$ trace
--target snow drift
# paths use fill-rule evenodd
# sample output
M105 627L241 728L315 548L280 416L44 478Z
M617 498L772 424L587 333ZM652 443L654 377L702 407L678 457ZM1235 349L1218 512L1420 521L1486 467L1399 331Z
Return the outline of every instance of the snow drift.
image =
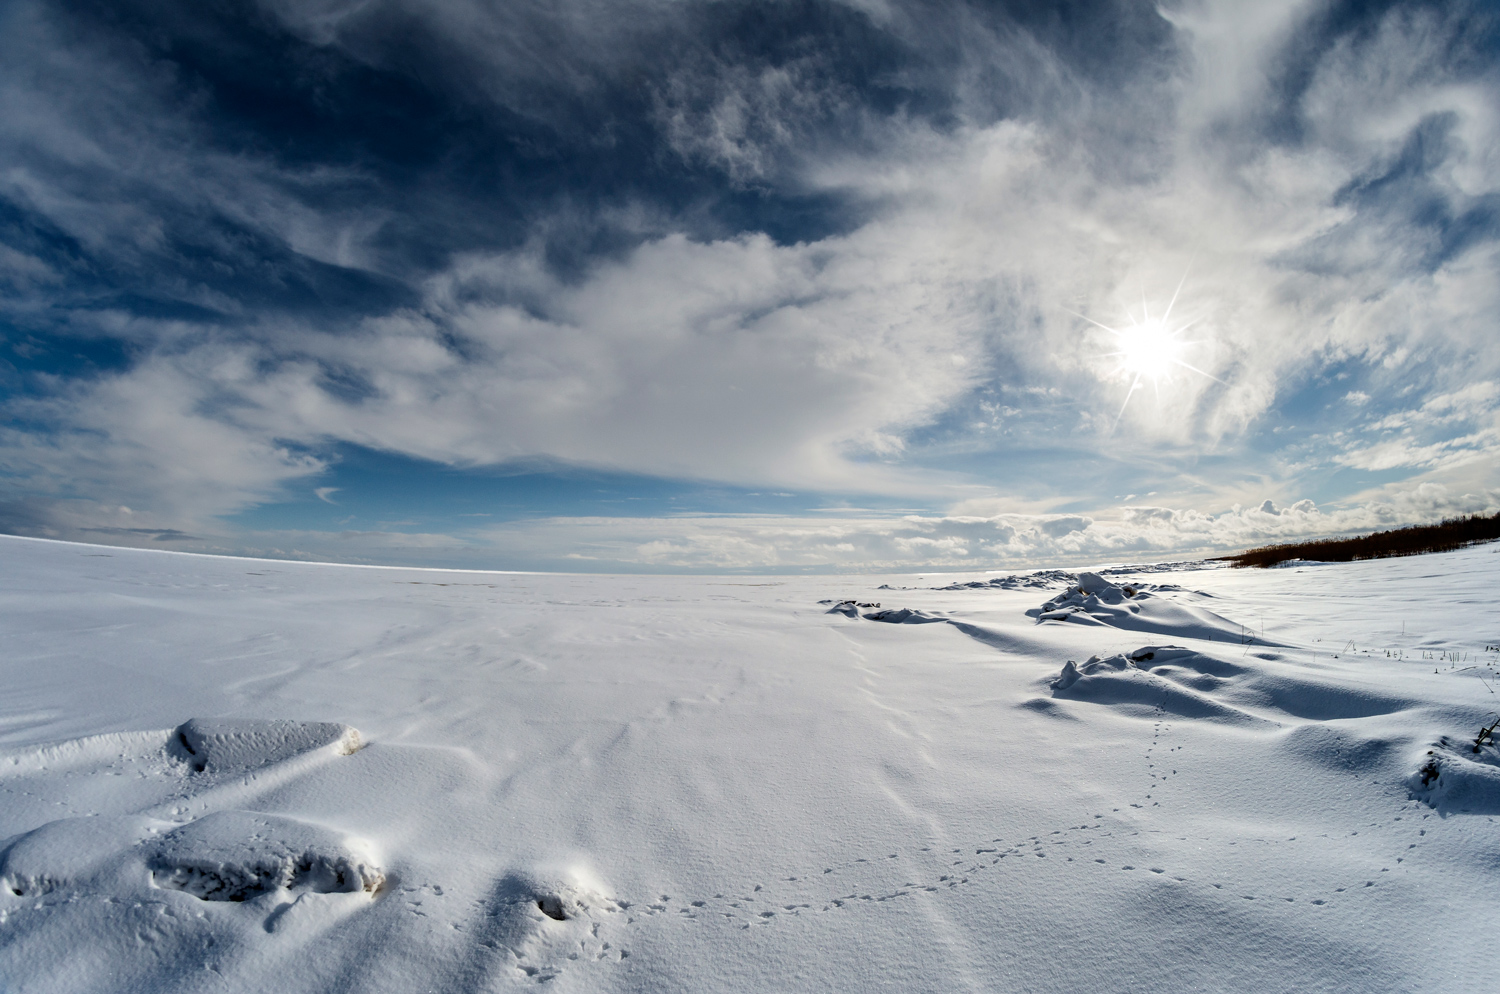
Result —
M97 990L492 991L546 984L561 991L1104 990L1456 991L1488 982L1492 958L1460 929L1413 927L1417 921L1483 921L1496 912L1500 753L1475 736L1490 721L1500 653L1489 652L1499 557L1481 548L1436 557L1260 573L1176 570L1174 586L1115 571L1048 579L1057 595L1038 609L1036 582L919 588L892 578L478 576L225 560L0 538L0 611L8 636L0 719L0 987L21 992Z

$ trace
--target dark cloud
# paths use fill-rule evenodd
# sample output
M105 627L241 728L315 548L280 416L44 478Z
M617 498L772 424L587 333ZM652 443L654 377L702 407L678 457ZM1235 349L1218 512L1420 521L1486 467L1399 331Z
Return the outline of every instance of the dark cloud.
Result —
M552 263L566 272L669 231L710 239L753 230L790 243L848 230L869 215L855 197L806 187L792 167L810 154L872 152L891 137L881 121L921 119L941 128L1055 111L1060 94L1107 103L1112 87L1140 91L1139 64L1171 45L1166 23L1140 4L908 5L879 15L828 2L585 5L455 4L271 5L139 2L17 5L8 19L9 91L26 113L8 129L6 156L26 177L0 192L0 226L8 244L50 272L49 301L170 320L231 321L280 310L334 321L413 304L412 286L465 252L510 250L540 238Z

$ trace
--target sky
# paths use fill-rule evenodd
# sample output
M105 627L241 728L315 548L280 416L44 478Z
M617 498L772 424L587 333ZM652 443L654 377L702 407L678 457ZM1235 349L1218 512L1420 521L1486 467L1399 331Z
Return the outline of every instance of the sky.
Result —
M367 563L606 572L980 570L1196 556L1500 510L1500 13L1488 2L923 2L763 0L241 0L10 1L0 23L0 532L150 548Z

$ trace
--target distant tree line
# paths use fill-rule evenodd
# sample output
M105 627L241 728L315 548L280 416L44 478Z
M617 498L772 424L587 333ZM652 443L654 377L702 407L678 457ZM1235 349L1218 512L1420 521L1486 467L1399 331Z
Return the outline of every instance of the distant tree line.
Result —
M1230 562L1234 568L1255 567L1263 568L1291 560L1339 562L1449 551L1484 541L1500 539L1500 512L1490 516L1478 515L1447 519L1436 525L1413 526L1347 539L1329 539L1256 548L1238 554L1217 558Z

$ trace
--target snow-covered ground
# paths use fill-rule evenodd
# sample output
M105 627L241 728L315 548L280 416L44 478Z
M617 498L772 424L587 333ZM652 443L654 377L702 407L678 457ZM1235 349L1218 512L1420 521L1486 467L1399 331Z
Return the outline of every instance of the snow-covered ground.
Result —
M237 560L0 538L0 991L491 991L542 983L573 991L1460 991L1490 987L1500 963L1492 935L1500 898L1500 753L1472 742L1500 701L1500 545L1418 558L1261 571L1210 568L988 582L992 577L625 577L442 572Z

